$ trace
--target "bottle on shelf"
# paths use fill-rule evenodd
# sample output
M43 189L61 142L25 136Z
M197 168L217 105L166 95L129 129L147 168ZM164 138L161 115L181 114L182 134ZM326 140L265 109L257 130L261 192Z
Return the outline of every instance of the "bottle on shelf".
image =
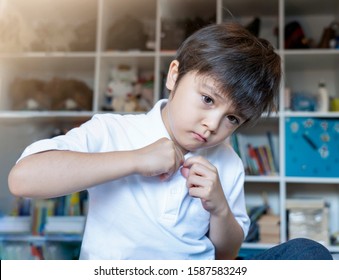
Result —
M324 82L319 82L318 89L318 111L321 112L328 112L329 108L329 97L326 85Z

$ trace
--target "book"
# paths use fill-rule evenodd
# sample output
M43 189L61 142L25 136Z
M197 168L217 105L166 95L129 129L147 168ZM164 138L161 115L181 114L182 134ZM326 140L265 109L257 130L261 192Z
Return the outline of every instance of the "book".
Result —
M270 172L271 175L278 175L278 172L275 164L273 155L272 150L270 147L266 146L264 146L264 150L267 158Z
M265 146L260 146L256 148L258 155L259 159L262 163L263 169L263 174L266 175L271 175L272 173L267 154L267 147Z
M258 155L257 149L252 146L251 144L247 144L247 147L248 155L251 160L251 161L255 167L255 170L252 170L252 174L255 175L264 175L264 168L263 164Z
M279 138L277 135L273 135L272 132L268 131L266 134L267 136L269 149L271 153L272 161L273 166L274 164L274 169L277 174L279 171L279 156L278 158L279 152Z

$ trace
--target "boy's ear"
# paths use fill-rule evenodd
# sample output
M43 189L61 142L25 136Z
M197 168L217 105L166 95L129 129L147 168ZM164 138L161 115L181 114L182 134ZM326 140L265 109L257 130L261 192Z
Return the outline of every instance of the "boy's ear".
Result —
M173 90L177 79L178 73L179 62L177 60L173 60L170 65L169 68L167 76L166 85L167 89L171 91L172 90Z

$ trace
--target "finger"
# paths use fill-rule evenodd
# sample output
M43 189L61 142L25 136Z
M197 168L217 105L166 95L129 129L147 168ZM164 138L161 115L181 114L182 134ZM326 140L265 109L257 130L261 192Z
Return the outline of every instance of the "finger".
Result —
M183 177L188 178L190 169L187 167L182 167L181 170L180 170Z
M213 186L213 182L211 179L203 177L196 175L192 175L187 179L186 186L189 188L205 188L206 190L210 190Z
M193 166L195 164L199 164L203 166L204 166L214 172L215 168L208 160L201 156L194 156L185 160L183 166L189 168Z
M189 169L188 177L195 176L199 176L201 179L201 177L210 178L210 177L212 178L216 177L214 175L215 173L210 169L204 165L203 165L199 163L194 163ZM186 166L185 168L187 168Z
M215 178L216 176L216 170L214 166L213 165L209 166L206 166L206 161L203 160L202 163L198 159L198 161L193 160L188 163L193 165L190 166L186 165L186 162L181 169L181 173L187 180L190 176L197 175L201 177L211 178Z
M210 195L210 191L211 189L201 182L201 179L200 182L198 180L195 184L194 181L188 188L188 192L190 196L202 199L209 199Z

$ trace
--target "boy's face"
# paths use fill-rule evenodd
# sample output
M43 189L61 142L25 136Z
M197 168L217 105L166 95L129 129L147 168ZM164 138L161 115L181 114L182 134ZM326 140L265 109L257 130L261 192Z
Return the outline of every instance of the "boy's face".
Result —
M224 96L217 92L213 79L199 76L194 73L188 73L182 78L174 91L173 91L177 74L177 68L178 64L175 60L170 67L166 85L171 92L168 103L162 110L162 117L166 127L173 141L181 148L184 153L202 148L206 148L214 146L222 142L234 132L245 120L240 117L232 106L230 101Z

